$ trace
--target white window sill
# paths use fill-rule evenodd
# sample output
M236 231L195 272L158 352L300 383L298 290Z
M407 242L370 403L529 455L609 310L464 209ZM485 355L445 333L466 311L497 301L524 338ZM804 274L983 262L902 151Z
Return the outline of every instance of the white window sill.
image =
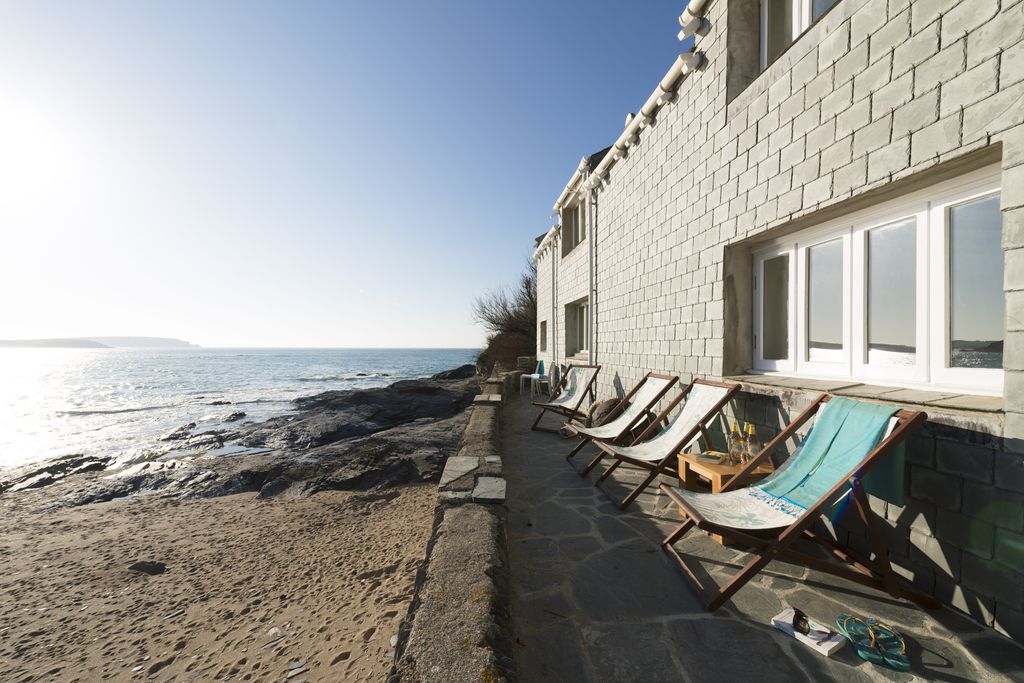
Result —
M759 386L768 389L793 389L831 393L840 396L919 406L958 413L967 412L1001 414L1004 410L1002 397L866 384L847 379L834 379L830 380L778 375L747 374L727 377L726 380L735 381L747 386Z

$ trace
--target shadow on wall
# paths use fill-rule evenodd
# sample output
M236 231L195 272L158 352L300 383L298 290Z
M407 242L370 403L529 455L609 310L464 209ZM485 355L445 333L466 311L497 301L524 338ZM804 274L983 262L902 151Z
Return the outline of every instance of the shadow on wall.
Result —
M618 372L616 372L612 381L613 386L615 394L615 398L621 399L627 392L622 383L621 377Z

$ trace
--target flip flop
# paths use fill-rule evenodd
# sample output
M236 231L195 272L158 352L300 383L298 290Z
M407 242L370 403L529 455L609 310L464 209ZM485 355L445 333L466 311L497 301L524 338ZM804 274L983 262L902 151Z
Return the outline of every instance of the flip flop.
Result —
M894 629L874 619L865 619L847 614L839 614L836 620L837 630L849 640L860 658L875 664L885 666L898 671L908 671L911 665L906 655L905 641L901 635Z
M893 628L883 623L872 619L868 620L869 628L875 636L876 646L882 653L885 664L897 671L910 671L910 662L906 654L906 646L904 638Z

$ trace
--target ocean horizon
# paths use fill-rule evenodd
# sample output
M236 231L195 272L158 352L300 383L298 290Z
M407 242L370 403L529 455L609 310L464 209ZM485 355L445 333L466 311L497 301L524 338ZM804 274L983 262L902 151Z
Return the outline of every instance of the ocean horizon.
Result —
M381 387L397 381L425 377L475 360L478 348L323 348L193 347L185 348L0 348L0 470L69 454L128 457L156 444L161 436L193 421L198 429L209 430L237 421L258 421L292 411L294 399L324 391Z

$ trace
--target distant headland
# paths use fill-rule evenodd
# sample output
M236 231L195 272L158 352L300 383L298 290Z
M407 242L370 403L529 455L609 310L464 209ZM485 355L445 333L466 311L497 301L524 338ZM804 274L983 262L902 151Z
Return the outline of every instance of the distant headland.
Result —
M196 345L180 339L155 337L104 336L96 337L39 339L15 340L0 340L0 348L200 348Z

